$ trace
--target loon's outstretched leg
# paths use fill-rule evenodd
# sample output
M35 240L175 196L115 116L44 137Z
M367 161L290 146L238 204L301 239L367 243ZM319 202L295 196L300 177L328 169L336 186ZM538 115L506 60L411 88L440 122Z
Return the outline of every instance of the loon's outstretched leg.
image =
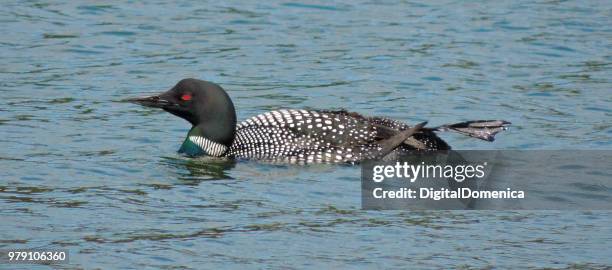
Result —
M443 125L438 127L433 128L430 130L437 131L452 131L472 137L488 141L494 141L494 136L501 131L506 130L511 123L507 121L501 120L478 120L474 121L470 121L452 124Z
M399 132L387 139L379 141L378 144L382 147L370 155L372 159L379 159L387 155L402 144L404 143L404 141L422 129L428 122L422 122L408 129Z

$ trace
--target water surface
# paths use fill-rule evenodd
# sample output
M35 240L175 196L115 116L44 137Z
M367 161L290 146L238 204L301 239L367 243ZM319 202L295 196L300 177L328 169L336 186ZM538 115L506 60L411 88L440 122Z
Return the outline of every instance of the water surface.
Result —
M99 4L76 1L63 4L41 1L4 3L0 15L0 224L0 248L67 248L71 251L69 268L132 269L154 268L175 269L276 267L281 268L406 268L487 267L582 268L611 266L612 219L609 212L548 212L360 211L359 167L339 166L277 166L248 162L233 163L184 158L175 153L189 128L187 122L160 111L119 102L123 98L167 90L181 78L192 77L221 83L233 99L240 119L276 108L345 108L369 115L383 115L412 123L427 120L433 125L476 119L504 119L513 122L513 128L492 144L453 134L442 135L455 149L612 149L612 111L612 6L609 1L503 1L486 2L439 1L420 3L402 1L308 2L219 2L183 1L171 4L144 2Z

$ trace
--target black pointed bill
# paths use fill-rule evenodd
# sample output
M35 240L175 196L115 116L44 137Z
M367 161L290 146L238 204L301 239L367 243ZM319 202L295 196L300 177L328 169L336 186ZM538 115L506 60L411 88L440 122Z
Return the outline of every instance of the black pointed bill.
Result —
M157 95L154 96L142 97L141 97L125 99L124 101L138 104L143 106L157 108L167 108L175 105L177 105Z

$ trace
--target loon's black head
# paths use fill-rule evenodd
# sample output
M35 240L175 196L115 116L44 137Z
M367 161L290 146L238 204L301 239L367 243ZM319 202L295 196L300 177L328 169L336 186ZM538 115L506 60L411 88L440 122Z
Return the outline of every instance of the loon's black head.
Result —
M191 133L197 134L215 142L228 146L232 144L235 135L236 117L234 106L230 98L227 94L219 85L206 81L194 79L183 79L169 90L161 94L147 97L128 99L128 101L149 107L161 108L190 122L193 126Z

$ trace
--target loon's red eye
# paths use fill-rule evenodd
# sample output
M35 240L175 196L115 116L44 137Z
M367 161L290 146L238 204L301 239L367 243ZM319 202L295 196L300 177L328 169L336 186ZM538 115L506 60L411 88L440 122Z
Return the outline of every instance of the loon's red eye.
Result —
M183 94L181 97L182 100L184 101L188 101L192 99L192 95L190 94Z

